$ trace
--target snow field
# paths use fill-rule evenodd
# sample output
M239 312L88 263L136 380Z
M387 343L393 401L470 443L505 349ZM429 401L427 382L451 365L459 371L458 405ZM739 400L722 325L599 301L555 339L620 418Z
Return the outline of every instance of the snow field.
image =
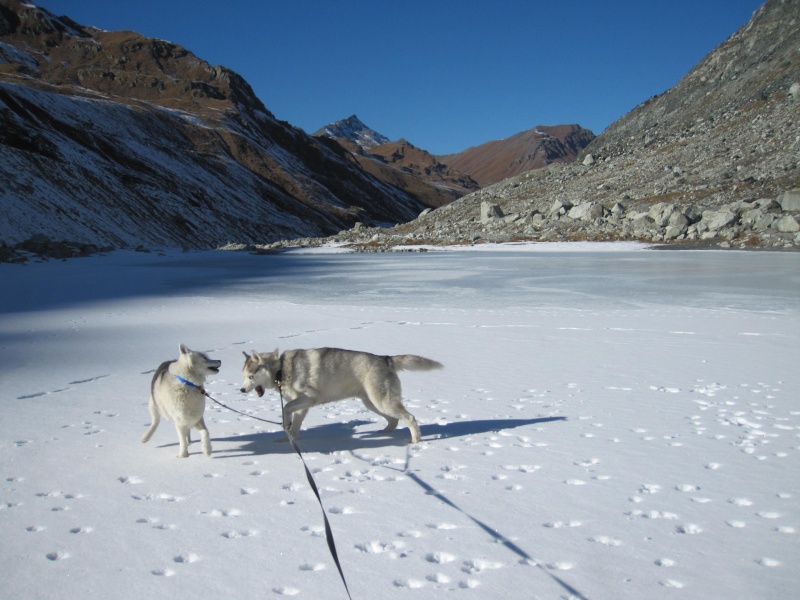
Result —
M0 297L0 358L4 391L0 433L0 533L6 541L0 553L8 598L115 598L222 593L230 597L347 597L326 547L321 513L297 458L278 428L207 403L206 419L214 448L210 459L193 443L188 459L178 461L175 429L165 421L146 446L138 442L148 423L147 392L154 368L175 355L180 341L222 360L222 372L205 387L219 401L257 417L280 421L279 399L273 394L260 399L239 393L242 351L330 345L394 354L414 352L444 362L444 371L401 374L407 406L420 422L424 442L411 447L405 426L386 436L382 421L355 399L312 409L297 440L320 490L353 598L424 598L451 592L455 598L517 597L532 598L675 598L788 597L800 590L798 570L800 407L797 403L800 311L764 288L753 292L772 299L771 310L701 307L682 301L655 303L642 293L614 304L587 293L582 284L562 277L546 294L581 288L568 306L539 305L526 289L502 303L480 303L475 294L446 306L447 285L403 265L368 298L358 287L360 272L329 287L327 303L312 287L336 275L300 261L301 268L209 285L204 261L258 262L260 257L175 256L131 258L117 255L19 268L0 265L15 293ZM64 266L73 285L57 298L35 293ZM91 283L108 285L94 300Z

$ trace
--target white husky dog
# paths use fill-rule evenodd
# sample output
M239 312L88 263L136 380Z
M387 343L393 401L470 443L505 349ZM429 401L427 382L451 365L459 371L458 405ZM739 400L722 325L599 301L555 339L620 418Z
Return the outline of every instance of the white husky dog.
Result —
M211 454L209 434L203 419L205 407L205 392L203 385L207 377L218 372L222 361L210 359L205 353L190 350L181 343L179 347L180 354L177 360L164 362L157 369L152 379L149 403L149 410L152 417L152 423L141 439L142 443L148 442L159 424L161 416L174 423L178 434L179 446L178 458L187 458L189 441L192 426L200 432L203 451L207 456Z
M286 402L283 417L284 426L292 437L296 436L310 407L347 398L359 398L368 409L383 416L388 422L384 432L393 432L401 418L410 429L412 444L422 439L416 418L403 406L400 381L396 371L403 370L424 371L441 368L442 364L433 360L414 355L380 356L369 353L333 348L287 350L280 356L278 350L270 353L245 353L243 372L244 382L240 392L247 393L255 389L260 398L266 388L279 389Z

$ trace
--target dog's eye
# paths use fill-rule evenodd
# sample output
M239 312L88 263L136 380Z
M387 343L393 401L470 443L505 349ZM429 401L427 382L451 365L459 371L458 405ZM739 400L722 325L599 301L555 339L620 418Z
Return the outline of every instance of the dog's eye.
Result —
M251 374L249 377L250 380L253 380L254 379L254 375Z

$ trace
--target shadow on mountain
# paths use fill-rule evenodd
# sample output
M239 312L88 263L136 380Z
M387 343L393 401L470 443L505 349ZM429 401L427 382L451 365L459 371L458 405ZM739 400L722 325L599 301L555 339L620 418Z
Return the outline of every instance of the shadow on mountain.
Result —
M352 451L374 449L388 447L406 447L410 441L410 435L406 427L400 427L392 433L385 433L380 430L380 424L363 420L358 420L345 423L333 423L302 429L296 443L303 452L329 453L335 451ZM530 419L490 419L452 422L444 424L425 424L420 427L423 441L434 442L440 440L451 439L567 420L566 416ZM215 443L233 444L237 447L215 449L213 456L219 458L230 458L257 455L293 453L293 449L286 439L286 434L282 431L275 431L211 439ZM355 429L365 425L374 425L376 431L356 432Z

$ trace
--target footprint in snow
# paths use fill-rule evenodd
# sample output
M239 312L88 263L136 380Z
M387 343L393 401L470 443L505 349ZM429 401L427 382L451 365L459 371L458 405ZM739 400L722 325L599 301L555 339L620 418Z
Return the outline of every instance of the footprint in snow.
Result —
M676 490L682 492L688 492L697 491L701 489L700 487L692 484L682 484L674 486Z
M699 526L693 523L689 523L677 527L676 530L679 533L692 535L701 533L704 530Z
M200 511L199 515L200 514L215 517L239 517L243 512L236 508L228 510L220 509L213 509L209 511Z
M782 566L782 562L778 560L770 558L765 557L757 560L756 562L761 565L767 567L777 567Z
M602 544L603 545L611 547L616 547L622 545L622 541L608 536L596 536L588 539L589 541Z
M273 592L279 595L294 596L300 593L299 589L289 586L284 586L277 588L273 588Z
M672 559L668 558L662 558L654 561L654 564L661 567L670 567L675 566L676 562Z
M138 484L144 482L141 478L137 476L122 476L118 477L118 481L124 484Z
M746 498L731 498L728 502L736 506L743 507L747 507L752 505L753 503L752 501Z
M455 556L446 552L433 552L426 555L425 559L429 562L437 564L444 564L452 562L457 559Z
M439 524L429 524L426 526L432 529L447 530L455 529L459 528L456 525L448 523L443 523Z
M574 568L574 564L566 561L556 561L558 562L548 563L545 565L548 569L553 570L569 570Z
M344 515L349 514L353 514L356 512L353 508L345 506L346 507L332 507L328 509L328 512L332 514Z
M167 502L178 502L184 499L181 497L175 496L168 494L163 493L159 494L155 494L133 495L132 498L136 500L159 500Z
M446 584L450 583L451 579L446 575L441 573L437 573L426 576L427 580L433 583L440 584Z
M486 560L487 559L472 559L464 562L464 565L462 571L469 574L473 574L490 569L499 569L505 566L502 562Z
M176 563L185 564L190 564L199 561L199 556L193 553L189 553L175 556L172 560Z
M573 520L566 522L561 521L557 521L549 522L544 524L545 527L550 528L559 529L565 527L573 528L582 526L582 521Z
M222 536L228 539L234 539L244 537L250 537L254 536L258 533L253 530L234 530L222 534Z
M93 527L75 527L68 530L72 534L83 534L90 533L94 530Z

